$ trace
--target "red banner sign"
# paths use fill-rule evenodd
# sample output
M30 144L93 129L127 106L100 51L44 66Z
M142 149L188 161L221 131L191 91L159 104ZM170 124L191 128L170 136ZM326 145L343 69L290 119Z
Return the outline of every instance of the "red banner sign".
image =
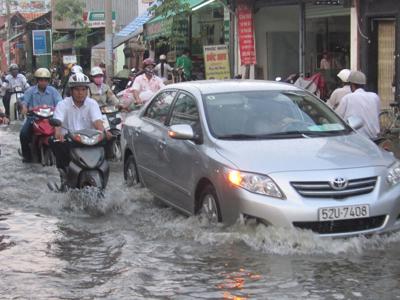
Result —
M252 6L251 1L239 0L237 8L238 24L238 31L241 62L242 65L252 65L256 64L256 55L254 37L254 24Z

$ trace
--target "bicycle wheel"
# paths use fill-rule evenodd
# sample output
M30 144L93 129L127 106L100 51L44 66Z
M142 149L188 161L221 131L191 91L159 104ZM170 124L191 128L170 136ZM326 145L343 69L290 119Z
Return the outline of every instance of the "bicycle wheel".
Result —
M380 111L379 118L380 128L381 134L384 134L390 132L390 129L392 129L394 125L395 121L395 117L392 111L390 110L385 110L381 112Z

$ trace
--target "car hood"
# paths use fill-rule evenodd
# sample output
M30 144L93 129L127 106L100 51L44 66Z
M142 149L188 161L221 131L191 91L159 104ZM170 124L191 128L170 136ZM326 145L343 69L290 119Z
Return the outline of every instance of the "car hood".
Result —
M222 156L233 163L239 170L267 174L275 172L290 171L324 170L378 166L390 166L395 160L392 154L384 151L377 147L373 142L358 134L357 133L341 136L312 138L290 139L258 140L245 140L237 141L217 140L217 146L216 151Z

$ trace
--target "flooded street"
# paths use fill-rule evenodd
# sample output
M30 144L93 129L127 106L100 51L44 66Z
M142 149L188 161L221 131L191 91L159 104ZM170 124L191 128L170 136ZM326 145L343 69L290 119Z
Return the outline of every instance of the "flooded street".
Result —
M0 299L246 299L400 299L400 232L386 236L360 237L348 239L320 238L307 231L277 229L256 224L210 227L197 217L187 217L155 200L145 189L130 190L124 185L121 163L112 163L105 199L100 200L88 194L73 192L61 194L50 192L46 185L48 180L59 180L56 168L22 163L17 153L19 143L17 127L6 128L2 127L0 133Z

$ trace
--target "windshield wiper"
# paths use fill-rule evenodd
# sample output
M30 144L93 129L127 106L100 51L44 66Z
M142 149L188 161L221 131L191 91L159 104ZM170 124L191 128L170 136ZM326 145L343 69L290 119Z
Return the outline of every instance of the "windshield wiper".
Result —
M232 134L230 135L226 135L218 136L219 139L227 139L227 140L231 139L235 140L235 139L239 140L244 139L242 140L249 139L258 139L261 137L258 135L240 134Z
M271 133L273 134L259 134L255 135L245 134L234 134L230 135L218 136L219 139L230 140L230 139L235 140L251 140L268 139L272 139L277 138L275 139L286 138L306 138L307 136L301 132L293 131L293 132Z

